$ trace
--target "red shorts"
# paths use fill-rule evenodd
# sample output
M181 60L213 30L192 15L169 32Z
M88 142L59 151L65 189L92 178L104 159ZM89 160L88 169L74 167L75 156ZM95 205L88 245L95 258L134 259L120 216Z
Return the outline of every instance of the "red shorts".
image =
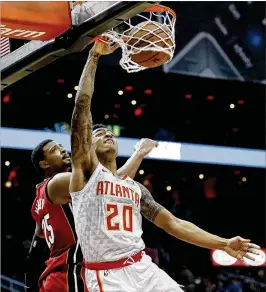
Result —
M40 286L40 292L53 292L57 291L64 292L76 291L80 292L88 292L85 281L85 268L80 266L74 266L74 271L72 268L72 273L70 273L70 268L68 272L58 271L53 272L48 275L41 281Z

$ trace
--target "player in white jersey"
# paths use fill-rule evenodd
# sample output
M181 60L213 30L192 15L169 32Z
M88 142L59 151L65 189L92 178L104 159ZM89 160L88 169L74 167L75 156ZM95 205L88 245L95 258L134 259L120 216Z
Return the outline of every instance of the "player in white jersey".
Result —
M143 251L145 246L142 237L142 219L141 214L156 225L175 237L196 245L207 248L224 250L230 255L244 261L244 257L253 259L251 253L257 254L259 247L238 236L230 239L225 239L208 233L191 223L177 218L155 201L149 191L142 185L126 177L117 177L116 159L118 152L117 142L112 132L101 124L93 130L90 107L94 86L95 73L100 55L110 54L114 49L103 43L96 43L90 53L81 77L72 116L71 129L72 169L70 186L76 230L82 249L86 270L86 282L89 292L167 292L182 291L179 285L163 271L159 269Z

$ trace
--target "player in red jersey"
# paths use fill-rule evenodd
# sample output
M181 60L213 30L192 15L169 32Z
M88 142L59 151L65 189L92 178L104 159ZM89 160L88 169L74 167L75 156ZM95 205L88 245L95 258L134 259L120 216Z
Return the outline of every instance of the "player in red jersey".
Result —
M36 186L36 197L33 203L31 211L33 217L36 222L36 229L30 253L36 253L36 244L39 237L44 237L50 250L50 257L46 264L46 268L39 280L40 291L87 291L83 281L83 270L81 264L83 258L75 231L69 192L70 169L71 163L70 157L61 145L52 140L45 140L38 145L32 152L32 161L35 167L46 179L41 183ZM143 139L137 144L135 152L127 162L119 171L121 175L126 174L133 178L143 159L158 143L149 139ZM29 278L27 281L28 287L35 283L29 283Z

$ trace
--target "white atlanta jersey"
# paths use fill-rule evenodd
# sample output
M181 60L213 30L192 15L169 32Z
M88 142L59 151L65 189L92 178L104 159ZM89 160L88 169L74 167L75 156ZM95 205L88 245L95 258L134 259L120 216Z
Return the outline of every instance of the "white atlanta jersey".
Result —
M128 177L120 178L114 176L109 170L99 163L96 169L83 189L78 192L71 193L76 232L78 236L85 261L88 262L99 262L114 261L132 256L145 248L142 238L142 217L140 211L141 190L138 184Z

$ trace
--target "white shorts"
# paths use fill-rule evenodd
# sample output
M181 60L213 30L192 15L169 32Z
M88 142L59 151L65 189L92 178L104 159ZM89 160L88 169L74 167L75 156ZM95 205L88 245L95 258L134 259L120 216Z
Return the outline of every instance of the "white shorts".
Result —
M104 270L97 271L91 270L86 269L86 282L89 292L177 292L175 291L181 292L183 291L177 283L166 273L153 263L150 257L144 253L140 261L133 264L120 269Z

